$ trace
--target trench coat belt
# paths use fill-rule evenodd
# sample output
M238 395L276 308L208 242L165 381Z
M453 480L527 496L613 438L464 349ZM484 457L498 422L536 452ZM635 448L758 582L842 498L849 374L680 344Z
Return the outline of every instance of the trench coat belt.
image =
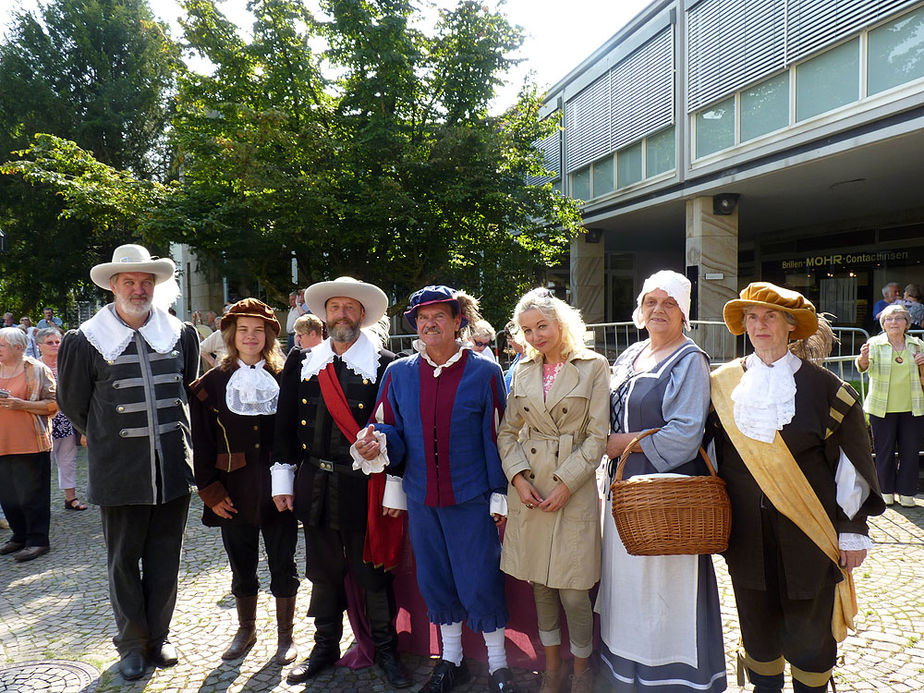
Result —
M559 434L553 434L545 433L536 429L530 429L528 433L527 440L541 440L558 442L558 460L562 461L568 458L572 453L574 442L574 435L569 433Z

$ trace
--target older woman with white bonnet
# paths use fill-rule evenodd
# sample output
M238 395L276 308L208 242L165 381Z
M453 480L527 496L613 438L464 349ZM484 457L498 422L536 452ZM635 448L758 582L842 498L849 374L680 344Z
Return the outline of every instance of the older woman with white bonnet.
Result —
M651 683L671 681L670 690L719 692L726 688L722 626L716 581L710 556L629 556L618 534L611 513L604 512L602 575L595 610L600 613L603 671L615 691L663 690ZM667 270L657 272L645 280L632 318L637 326L648 331L648 338L627 348L613 364L611 383L611 429L605 454L615 461L638 434L655 428L660 430L636 443L628 458L622 478L659 473L691 475L707 473L705 465L698 454L709 406L709 368L707 355L683 333L689 324L691 282L679 273ZM610 482L616 467L610 464Z

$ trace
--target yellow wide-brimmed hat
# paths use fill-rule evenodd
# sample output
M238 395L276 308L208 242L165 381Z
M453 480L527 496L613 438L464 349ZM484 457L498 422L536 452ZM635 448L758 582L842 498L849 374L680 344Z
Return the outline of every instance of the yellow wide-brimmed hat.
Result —
M743 319L746 308L750 306L760 306L788 313L796 319L796 326L790 335L791 339L797 340L806 338L817 332L818 320L814 305L800 293L766 282L753 282L739 293L740 298L727 302L723 310L723 317L727 327L732 334L739 335L746 331Z

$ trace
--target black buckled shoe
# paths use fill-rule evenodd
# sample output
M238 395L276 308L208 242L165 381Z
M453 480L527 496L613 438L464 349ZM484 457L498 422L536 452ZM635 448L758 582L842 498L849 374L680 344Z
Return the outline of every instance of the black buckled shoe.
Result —
M399 689L410 687L413 682L407 674L395 650L390 649L377 652L375 656L375 663L385 677L392 688Z
M178 663L178 657L176 649L167 638L157 643L151 645L149 654L151 662L156 666L160 668L168 668L174 666Z
M287 683L292 684L302 683L312 678L324 670L333 666L339 658L339 652L320 647L316 645L307 659L302 662L292 669L287 676Z
M497 693L516 693L516 686L514 682L512 673L506 666L497 670L489 676L490 684L490 690Z
M433 669L428 680L420 690L419 693L446 693L456 686L467 682L471 677L464 660L458 665L442 659Z
M133 650L123 654L120 660L118 667L123 679L130 681L138 679L142 677L145 671L145 660L141 651L137 650Z

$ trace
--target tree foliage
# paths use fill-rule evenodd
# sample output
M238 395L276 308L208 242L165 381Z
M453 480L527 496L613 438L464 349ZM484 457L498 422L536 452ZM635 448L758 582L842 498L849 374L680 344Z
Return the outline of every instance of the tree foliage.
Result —
M0 162L33 144L35 133L49 133L76 143L98 161L142 179L164 177L167 167L166 131L171 117L170 96L175 87L175 76L181 65L179 47L166 36L164 27L155 21L146 0L55 0L35 11L16 14L0 51ZM63 310L69 297L97 292L87 280L87 262L96 260L136 234L138 218L124 219L113 227L99 222L102 217L69 213L55 181L6 177L0 183L0 225L8 239L9 252L0 256L0 298L6 307L32 311L47 302ZM37 143L37 155L49 166L59 165L75 153L49 141Z
M414 5L403 0L343 0L322 3L325 16L313 17L299 0L255 0L250 6L255 16L252 40L246 41L209 0L188 0L185 40L216 66L212 75L186 73L181 80L173 137L183 174L182 193L166 204L154 225L163 237L175 235L218 262L237 263L280 298L289 290L289 259L294 252L305 283L348 274L379 284L400 301L411 291L431 282L452 280L474 293L492 297L494 321L503 318L519 290L534 281L539 268L557 259L579 225L574 205L550 187L527 187L525 178L542 170L533 143L558 124L539 122L537 95L525 91L516 107L496 118L487 109L520 36L504 17L469 1L442 12L430 35L413 25Z
M544 267L558 259L581 224L574 203L549 186L527 186L526 178L543 173L540 154L532 146L559 124L540 120L538 97L525 89L516 105L497 117L487 109L521 36L504 17L468 0L440 13L433 27L421 29L414 4L407 0L324 0L319 15L312 15L301 0L251 0L255 22L248 38L208 0L185 0L184 41L214 66L208 73L179 72L175 114L169 133L179 181L163 186L146 184L116 167L96 167L81 150L59 140L41 139L9 171L58 192L69 220L90 224L92 234L135 227L154 244L185 242L228 277L239 294L254 291L257 280L281 303L290 288L290 259L295 256L303 284L347 274L381 285L401 305L410 292L428 283L446 282L485 297L487 316L502 324L519 293L533 283Z

